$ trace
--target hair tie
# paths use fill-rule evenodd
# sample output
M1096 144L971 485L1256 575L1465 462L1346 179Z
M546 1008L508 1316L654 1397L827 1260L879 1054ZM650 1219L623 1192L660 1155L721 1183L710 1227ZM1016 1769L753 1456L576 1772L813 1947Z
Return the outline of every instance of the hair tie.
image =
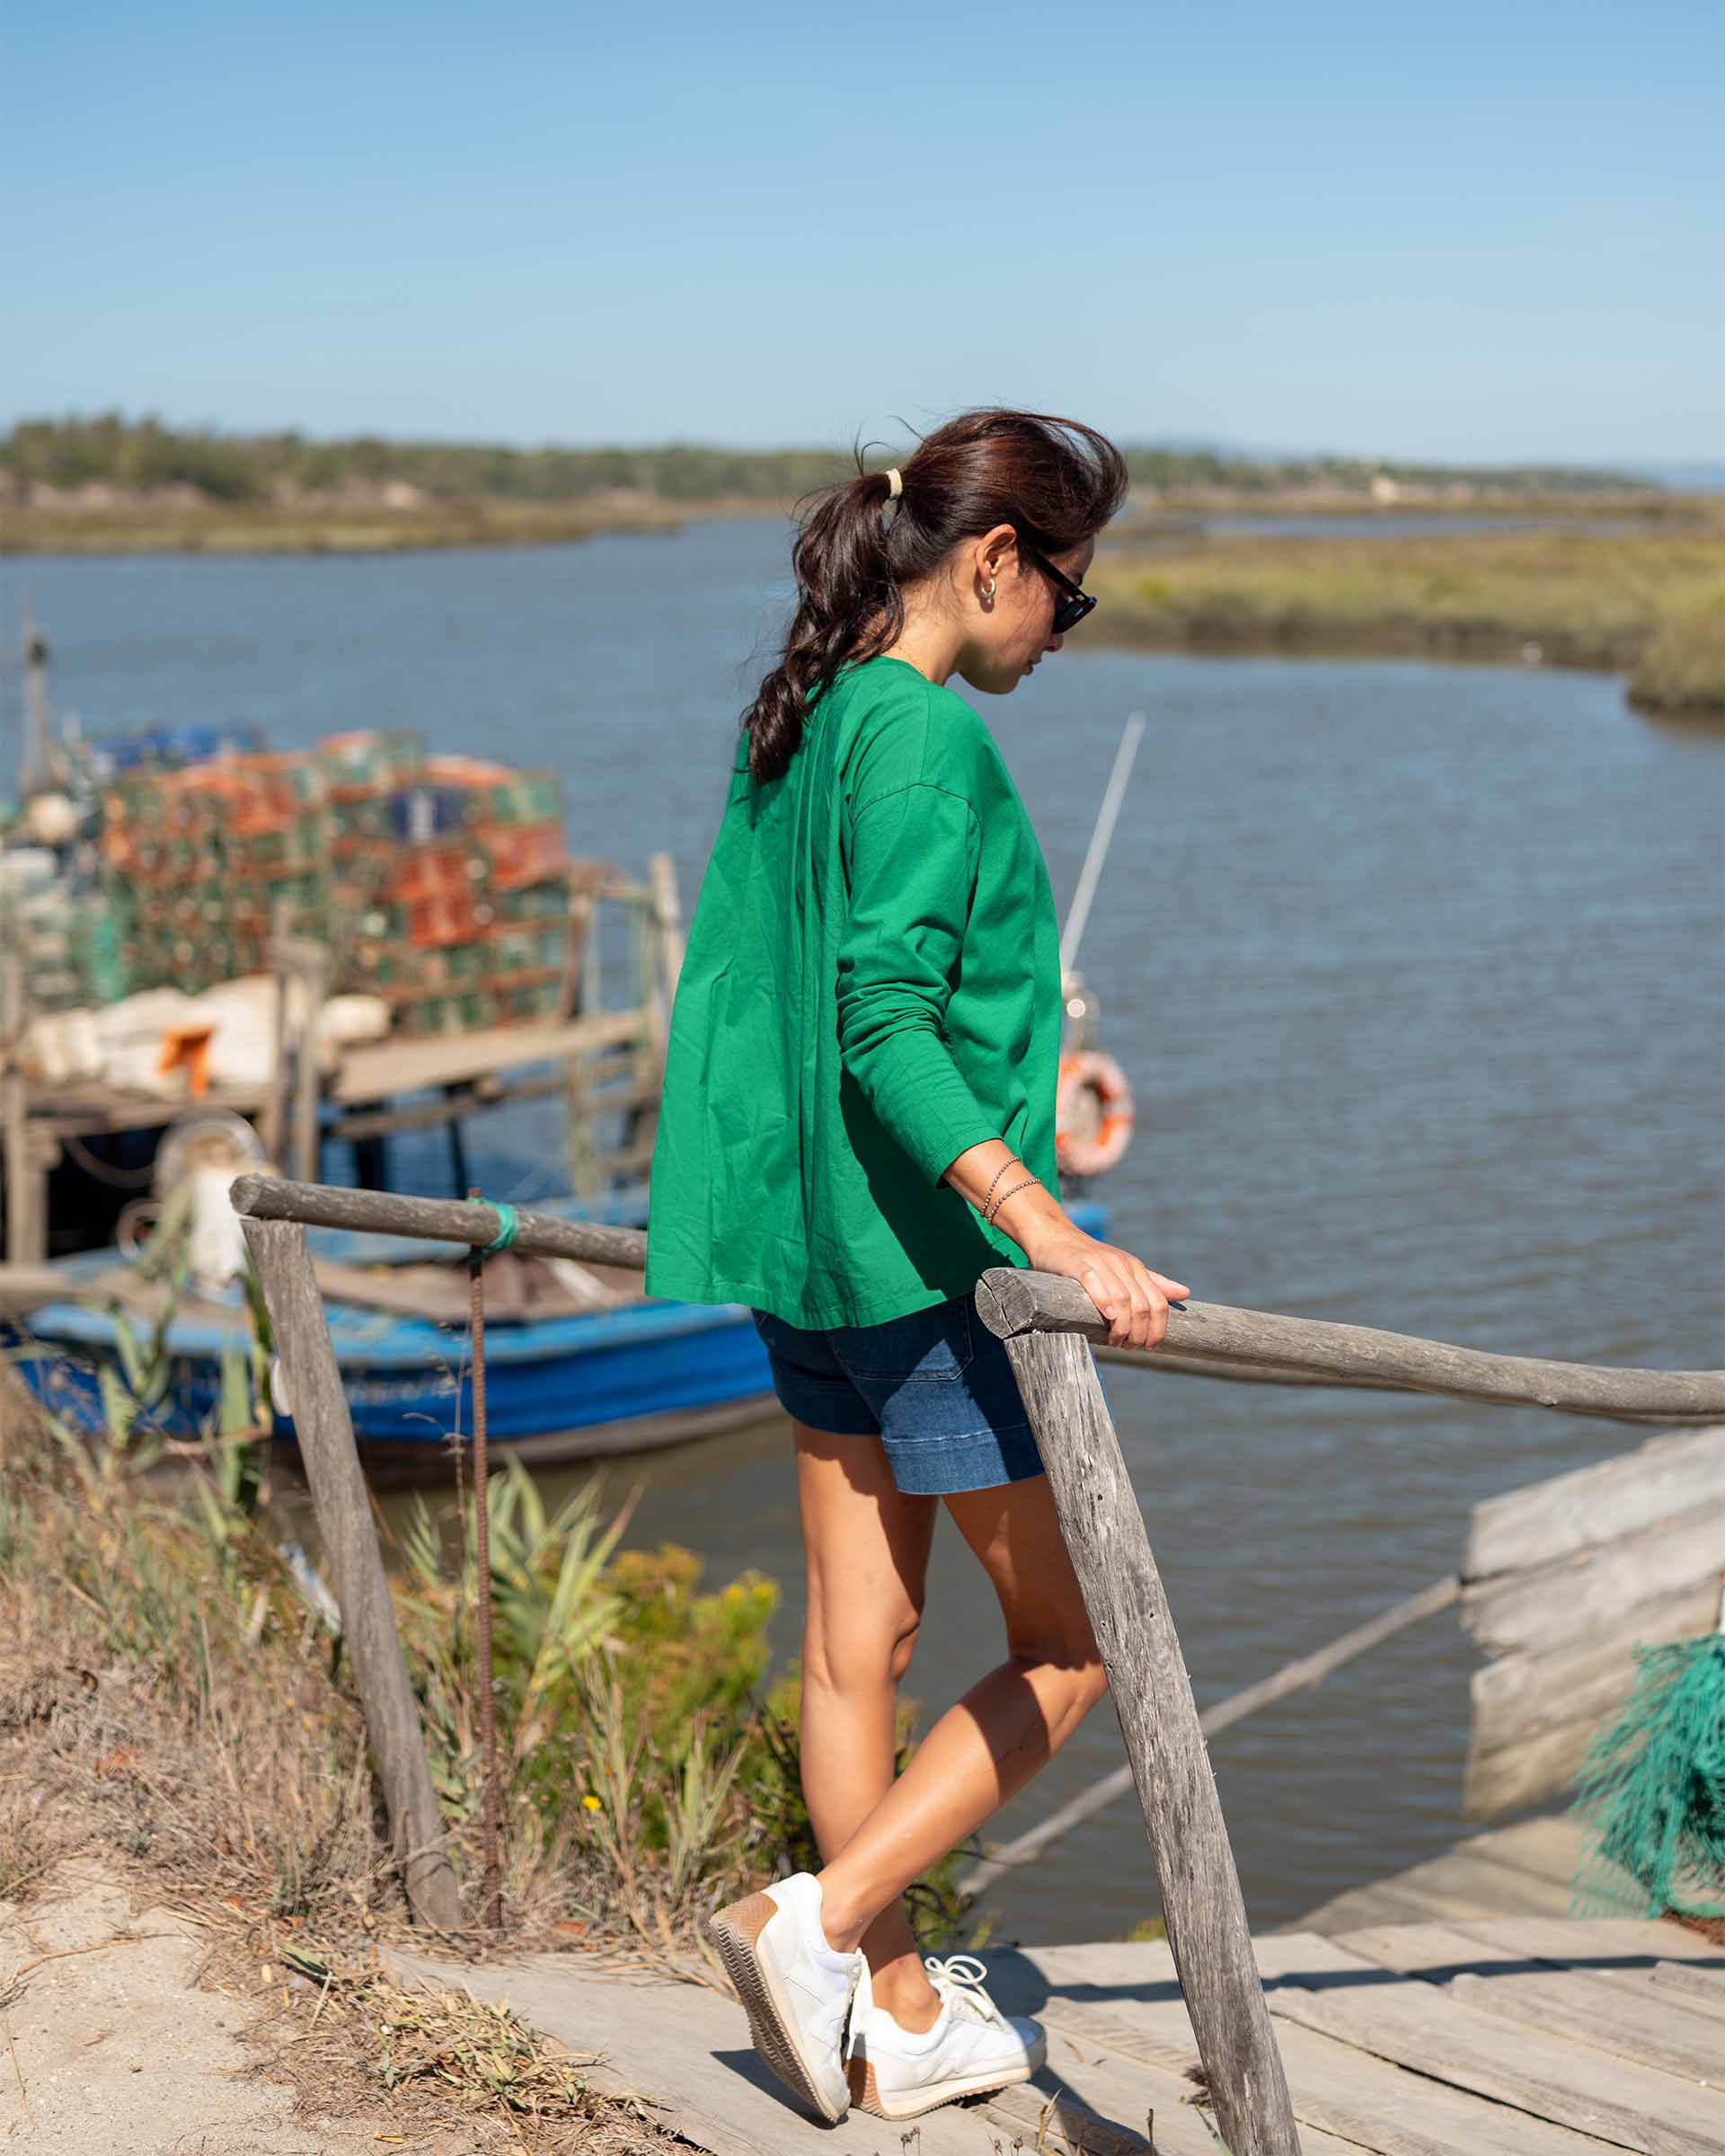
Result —
M885 475L889 483L888 500L898 498L903 491L902 475L898 467L889 468Z

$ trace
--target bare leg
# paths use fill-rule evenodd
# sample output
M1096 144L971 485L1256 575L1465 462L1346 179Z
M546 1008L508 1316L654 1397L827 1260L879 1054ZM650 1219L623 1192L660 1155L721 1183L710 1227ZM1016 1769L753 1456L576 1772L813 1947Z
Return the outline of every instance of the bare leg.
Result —
M801 1727L801 1779L805 1799L823 1860L834 1859L892 1786L898 1684L909 1666L923 1608L928 1556L940 1501L898 1491L878 1438L828 1435L793 1422L808 1587L803 1649ZM926 2028L937 2017L940 2002L926 1976L899 1894L892 1894L846 1946L862 1945L875 2000L907 2028Z
M928 1732L906 1769L819 1874L827 1940L836 1948L853 1948L910 1881L960 1843L1023 1786L1060 1746L1106 1691L1106 1679L1045 1475L994 1489L954 1494L943 1500L995 1586L1006 1623L1009 1658L978 1682Z

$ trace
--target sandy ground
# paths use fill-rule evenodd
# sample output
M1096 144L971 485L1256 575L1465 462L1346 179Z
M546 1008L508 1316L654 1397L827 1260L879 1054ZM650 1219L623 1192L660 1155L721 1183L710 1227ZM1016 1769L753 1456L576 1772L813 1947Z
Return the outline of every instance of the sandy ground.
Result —
M197 1985L207 1947L196 1926L172 1910L155 1907L133 1914L123 1888L94 1865L63 1865L48 1893L23 1909L0 1903L0 2147L22 2156L377 2156L397 2149L411 2156L464 2156L475 2144L467 2132L406 2133L380 2118L329 2125L295 2117L293 2090L243 2034L250 2012L239 2000Z

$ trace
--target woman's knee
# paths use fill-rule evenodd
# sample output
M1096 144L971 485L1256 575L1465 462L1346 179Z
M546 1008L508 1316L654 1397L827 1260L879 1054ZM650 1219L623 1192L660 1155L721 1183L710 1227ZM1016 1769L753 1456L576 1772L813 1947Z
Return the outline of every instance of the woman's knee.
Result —
M805 1679L836 1692L869 1692L899 1683L910 1667L920 1630L921 1611L907 1609L895 1614L876 1612L837 1613L818 1618L812 1613L805 1630L803 1667Z
M1008 1653L1013 1660L1056 1674L1076 1714L1086 1713L1104 1697L1109 1688L1106 1672L1087 1619L1081 1611L1075 1622L1062 1624L1009 1618L1007 1625Z
M898 1630L894 1636L889 1660L889 1669L892 1681L896 1683L901 1681L908 1672L920 1634L920 1614L911 1616Z

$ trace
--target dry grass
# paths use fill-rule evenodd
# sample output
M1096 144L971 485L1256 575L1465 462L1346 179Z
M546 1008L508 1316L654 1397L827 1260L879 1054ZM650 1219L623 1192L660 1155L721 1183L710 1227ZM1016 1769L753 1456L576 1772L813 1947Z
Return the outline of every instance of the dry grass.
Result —
M1546 664L1629 671L1668 623L1685 622L1683 691L1694 704L1725 709L1725 532L1717 528L1604 534L1548 531L1468 533L1430 537L1253 538L1103 551L1088 579L1104 601L1084 635L1143 648L1307 655L1376 653L1491 660L1535 658Z
M17 1901L47 1885L59 1859L74 1849L98 1853L129 1882L136 1903L167 1904L202 1927L210 1946L199 1980L240 2002L262 2072L291 2081L302 2113L327 2120L382 2117L392 2132L417 2138L458 2125L460 2156L509 2151L538 2156L643 2156L684 2144L654 2125L644 2105L595 2090L578 2060L509 2012L460 1993L395 1984L378 1966L378 1942L413 1936L378 1833L364 1758L343 1745L299 1742L290 1711L283 1741L272 1748L266 1730L217 1693L203 1726L190 1727L156 1689L120 1668L96 1671L43 1653L40 1640L0 1660L0 1772L16 1786L31 1829L1 1844ZM522 1922L509 1943L555 1937L554 1922ZM518 1869L511 1879L518 1895L533 1884Z
M207 1479L191 1500L158 1494L121 1464L56 1445L13 1398L0 1403L0 1887L51 1863L56 1807L72 1806L102 1847L307 1923L330 1941L408 1928L409 1916L385 1837L349 1670L265 1531L222 1504ZM723 1984L695 1924L702 1912L770 1877L776 1851L747 1690L726 1723L658 1713L656 1700L631 1700L611 1660L569 1661L583 1595L627 1629L596 1577L568 1595L578 1531L555 1519L517 1535L499 1504L500 1544L522 1561L499 1601L507 1940L479 1934L482 1816L472 1625L456 1622L452 1589L398 1586L402 1623L475 1949L571 1949ZM726 1632L690 1670L697 1685L735 1649ZM738 1783L744 1741L756 1772L748 1790ZM746 1628L763 1613L739 1594Z
M664 2156L687 2143L655 2121L644 2099L610 2096L594 2089L588 2071L596 2062L544 2037L509 2009L440 1986L401 1984L378 1966L376 1954L335 1955L312 1947L281 1920L259 1920L231 1904L207 1901L193 1913L209 1938L202 1980L250 2007L249 2038L261 2054L258 2072L291 2083L297 2110L308 2118L334 2121L385 2116L394 2136L436 2137L456 2126L461 2156L507 2151L519 2156Z

